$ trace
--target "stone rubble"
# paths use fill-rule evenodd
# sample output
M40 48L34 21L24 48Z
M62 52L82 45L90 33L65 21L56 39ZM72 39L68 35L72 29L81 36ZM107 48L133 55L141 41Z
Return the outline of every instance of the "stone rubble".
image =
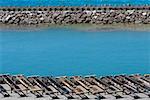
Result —
M86 10L82 11L2 11L1 9L0 14L0 23L4 24L8 24L27 25L31 25L47 23L50 24L75 24L82 23L99 24L106 24L121 23L146 24L150 24L150 11L148 10L96 10L90 11Z

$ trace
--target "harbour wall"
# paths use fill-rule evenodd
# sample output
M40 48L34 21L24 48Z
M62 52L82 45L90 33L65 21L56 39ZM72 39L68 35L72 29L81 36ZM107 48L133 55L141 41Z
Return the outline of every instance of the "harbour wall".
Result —
M27 25L34 25L47 23L48 24L79 24L83 23L98 24L104 24L123 23L143 24L150 24L150 6L126 6L118 7L104 6L96 7L90 6L92 7L0 7L0 23L3 24L8 24Z

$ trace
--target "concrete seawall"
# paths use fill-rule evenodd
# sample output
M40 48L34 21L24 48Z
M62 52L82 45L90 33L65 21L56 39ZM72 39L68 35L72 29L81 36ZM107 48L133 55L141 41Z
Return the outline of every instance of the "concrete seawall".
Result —
M142 24L150 24L150 6L138 6L140 7L134 6L127 6L117 7L105 6L102 6L98 7L0 7L0 23L3 24L13 24L22 25L26 25L45 24L43 23L52 24L78 24L82 23L99 24L104 24L123 23Z

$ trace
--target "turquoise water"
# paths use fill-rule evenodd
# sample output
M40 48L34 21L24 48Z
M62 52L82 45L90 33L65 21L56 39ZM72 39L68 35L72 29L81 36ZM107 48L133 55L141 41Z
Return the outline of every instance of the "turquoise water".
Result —
M3 74L9 73L10 74L14 74L37 75L51 75L55 76L70 75L87 75L91 74L102 75L128 74L141 73L141 74L150 73L150 32L144 31L119 30L106 31L96 30L84 30L69 28L56 28L52 28L40 29L22 29L0 29L0 51L1 49L0 56L0 73Z
M150 0L0 0L0 6L81 6L90 5L97 6L107 4L115 6L127 4L136 5L141 5L150 4Z

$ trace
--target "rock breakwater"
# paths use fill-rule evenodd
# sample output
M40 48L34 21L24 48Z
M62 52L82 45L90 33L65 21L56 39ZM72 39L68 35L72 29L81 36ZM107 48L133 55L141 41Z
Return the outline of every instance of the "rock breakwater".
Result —
M130 9L91 9L87 9L75 10L75 12L73 8L72 9L56 10L58 9L52 10L53 9L49 10L46 9L42 10L41 9L35 10L31 9L25 10L14 10L16 9L11 10L7 9L8 10L2 9L0 11L0 23L3 24L11 24L24 25L28 25L45 24L43 23L52 24L79 24L83 23L98 24L105 24L122 23L126 23L145 24L150 24L150 12L149 8L147 9L134 9L136 8Z
M39 76L33 76L27 77L23 75L14 75L16 76L10 75L0 75L0 89L1 87L0 98L2 100L21 100L19 99L28 100L56 100L54 99L61 100L137 100L150 100L150 75L148 74L146 75L127 75L107 76L100 77L92 76L88 76L84 77L84 76L58 77L47 76L43 77Z

